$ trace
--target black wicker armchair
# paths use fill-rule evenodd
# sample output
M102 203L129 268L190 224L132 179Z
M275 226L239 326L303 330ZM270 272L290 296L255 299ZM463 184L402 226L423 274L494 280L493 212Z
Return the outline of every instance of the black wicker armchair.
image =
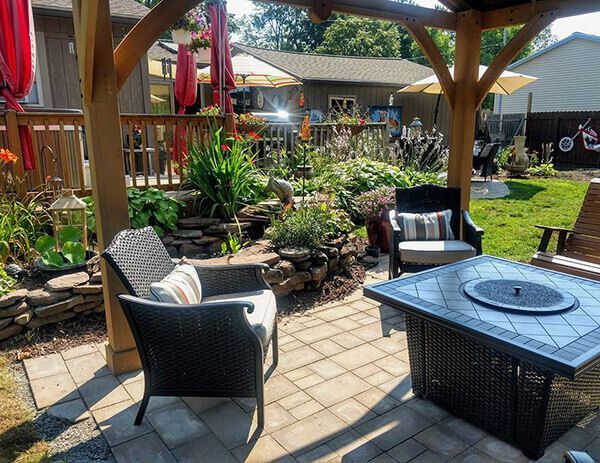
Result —
M125 230L119 233L102 255L117 274L130 294L118 296L136 342L144 371L145 389L135 423L140 424L151 396L216 397L251 397L257 399L258 426L264 427L264 362L269 343L272 343L273 355L272 373L278 361L277 322L275 298L269 286L261 276L266 265L195 266L202 284L202 303L191 305L168 304L148 300L151 283L160 281L174 269L175 265L160 240L151 227L137 230Z
M389 278L396 278L404 271L411 270L416 271L422 269L454 262L477 255L482 254L482 243L483 229L475 225L467 211L460 208L460 188L447 188L434 185L422 185L416 187L401 189L396 189L396 210L390 211L389 216L391 231L389 265ZM446 241L403 241L403 234L396 219L397 214L402 212L417 213L426 213L440 211L448 209L452 210L451 227L456 240ZM461 221L463 226L463 241L459 240Z

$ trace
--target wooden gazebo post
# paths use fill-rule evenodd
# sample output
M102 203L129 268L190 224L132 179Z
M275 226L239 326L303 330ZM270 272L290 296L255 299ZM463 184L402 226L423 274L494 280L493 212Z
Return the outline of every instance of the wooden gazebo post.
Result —
M462 207L469 207L471 161L475 127L475 112L498 77L524 46L556 18L600 11L600 2L596 0L480 0L440 0L451 11L441 11L385 0L260 0L309 9L313 20L325 21L333 11L402 23L418 43L429 60L444 89L444 94L452 110L451 148L448 184L462 187ZM76 36L88 150L90 161L100 250L104 249L118 231L128 227L127 203L118 102L118 91L150 47L172 23L198 4L201 0L163 0L139 21L112 54L113 45L108 0L73 0ZM113 273L103 263L104 287L109 342L107 360L113 372L123 372L139 367L139 361L132 337L114 295L122 289ZM525 25L499 54L480 80L477 75L480 53L481 31L518 24ZM427 27L456 30L455 76L453 80L440 53L427 31ZM228 125L233 124L229 114Z

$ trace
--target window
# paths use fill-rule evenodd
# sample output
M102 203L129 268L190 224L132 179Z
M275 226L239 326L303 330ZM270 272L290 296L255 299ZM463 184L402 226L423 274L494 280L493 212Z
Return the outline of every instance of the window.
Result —
M150 83L151 99L151 110L152 114L173 114L172 99L172 87L170 83Z
M352 95L329 95L329 108L330 108L337 112L344 112L352 110L356 104L356 96Z

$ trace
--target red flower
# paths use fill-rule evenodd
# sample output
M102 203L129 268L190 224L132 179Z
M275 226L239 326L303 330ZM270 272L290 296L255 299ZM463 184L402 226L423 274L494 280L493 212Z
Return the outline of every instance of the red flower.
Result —
M359 123L360 125L364 125L366 124L366 120L364 119L360 119Z
M231 151L231 149L228 145L224 144L221 145L221 150L224 151Z
M17 156L7 149L1 148L0 151L0 161L1 161L7 164L11 163L14 164L17 162L18 158Z
M253 131L251 131L248 133L248 137L253 139L254 140L260 140L260 138L261 138L259 134Z

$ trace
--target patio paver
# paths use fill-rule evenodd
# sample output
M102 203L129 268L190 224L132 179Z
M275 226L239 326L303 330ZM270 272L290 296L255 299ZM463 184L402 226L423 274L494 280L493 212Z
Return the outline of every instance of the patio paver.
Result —
M191 462L214 463L253 462L257 463L346 462L372 463L435 462L519 463L528 461L520 451L429 402L412 395L406 336L403 317L387 306L377 306L357 292L348 299L285 318L280 322L280 365L265 385L266 416L265 429L260 432L256 427L256 401L252 399L204 398L152 398L142 426L133 426L137 405L143 394L143 372L134 372L114 377L103 362L104 344L80 346L62 353L25 361L25 367L37 406L79 419L93 420L107 440L118 463L131 462ZM566 449L586 449L593 457L600 458L600 418L592 416L568 432L549 448L541 462L558 462Z

